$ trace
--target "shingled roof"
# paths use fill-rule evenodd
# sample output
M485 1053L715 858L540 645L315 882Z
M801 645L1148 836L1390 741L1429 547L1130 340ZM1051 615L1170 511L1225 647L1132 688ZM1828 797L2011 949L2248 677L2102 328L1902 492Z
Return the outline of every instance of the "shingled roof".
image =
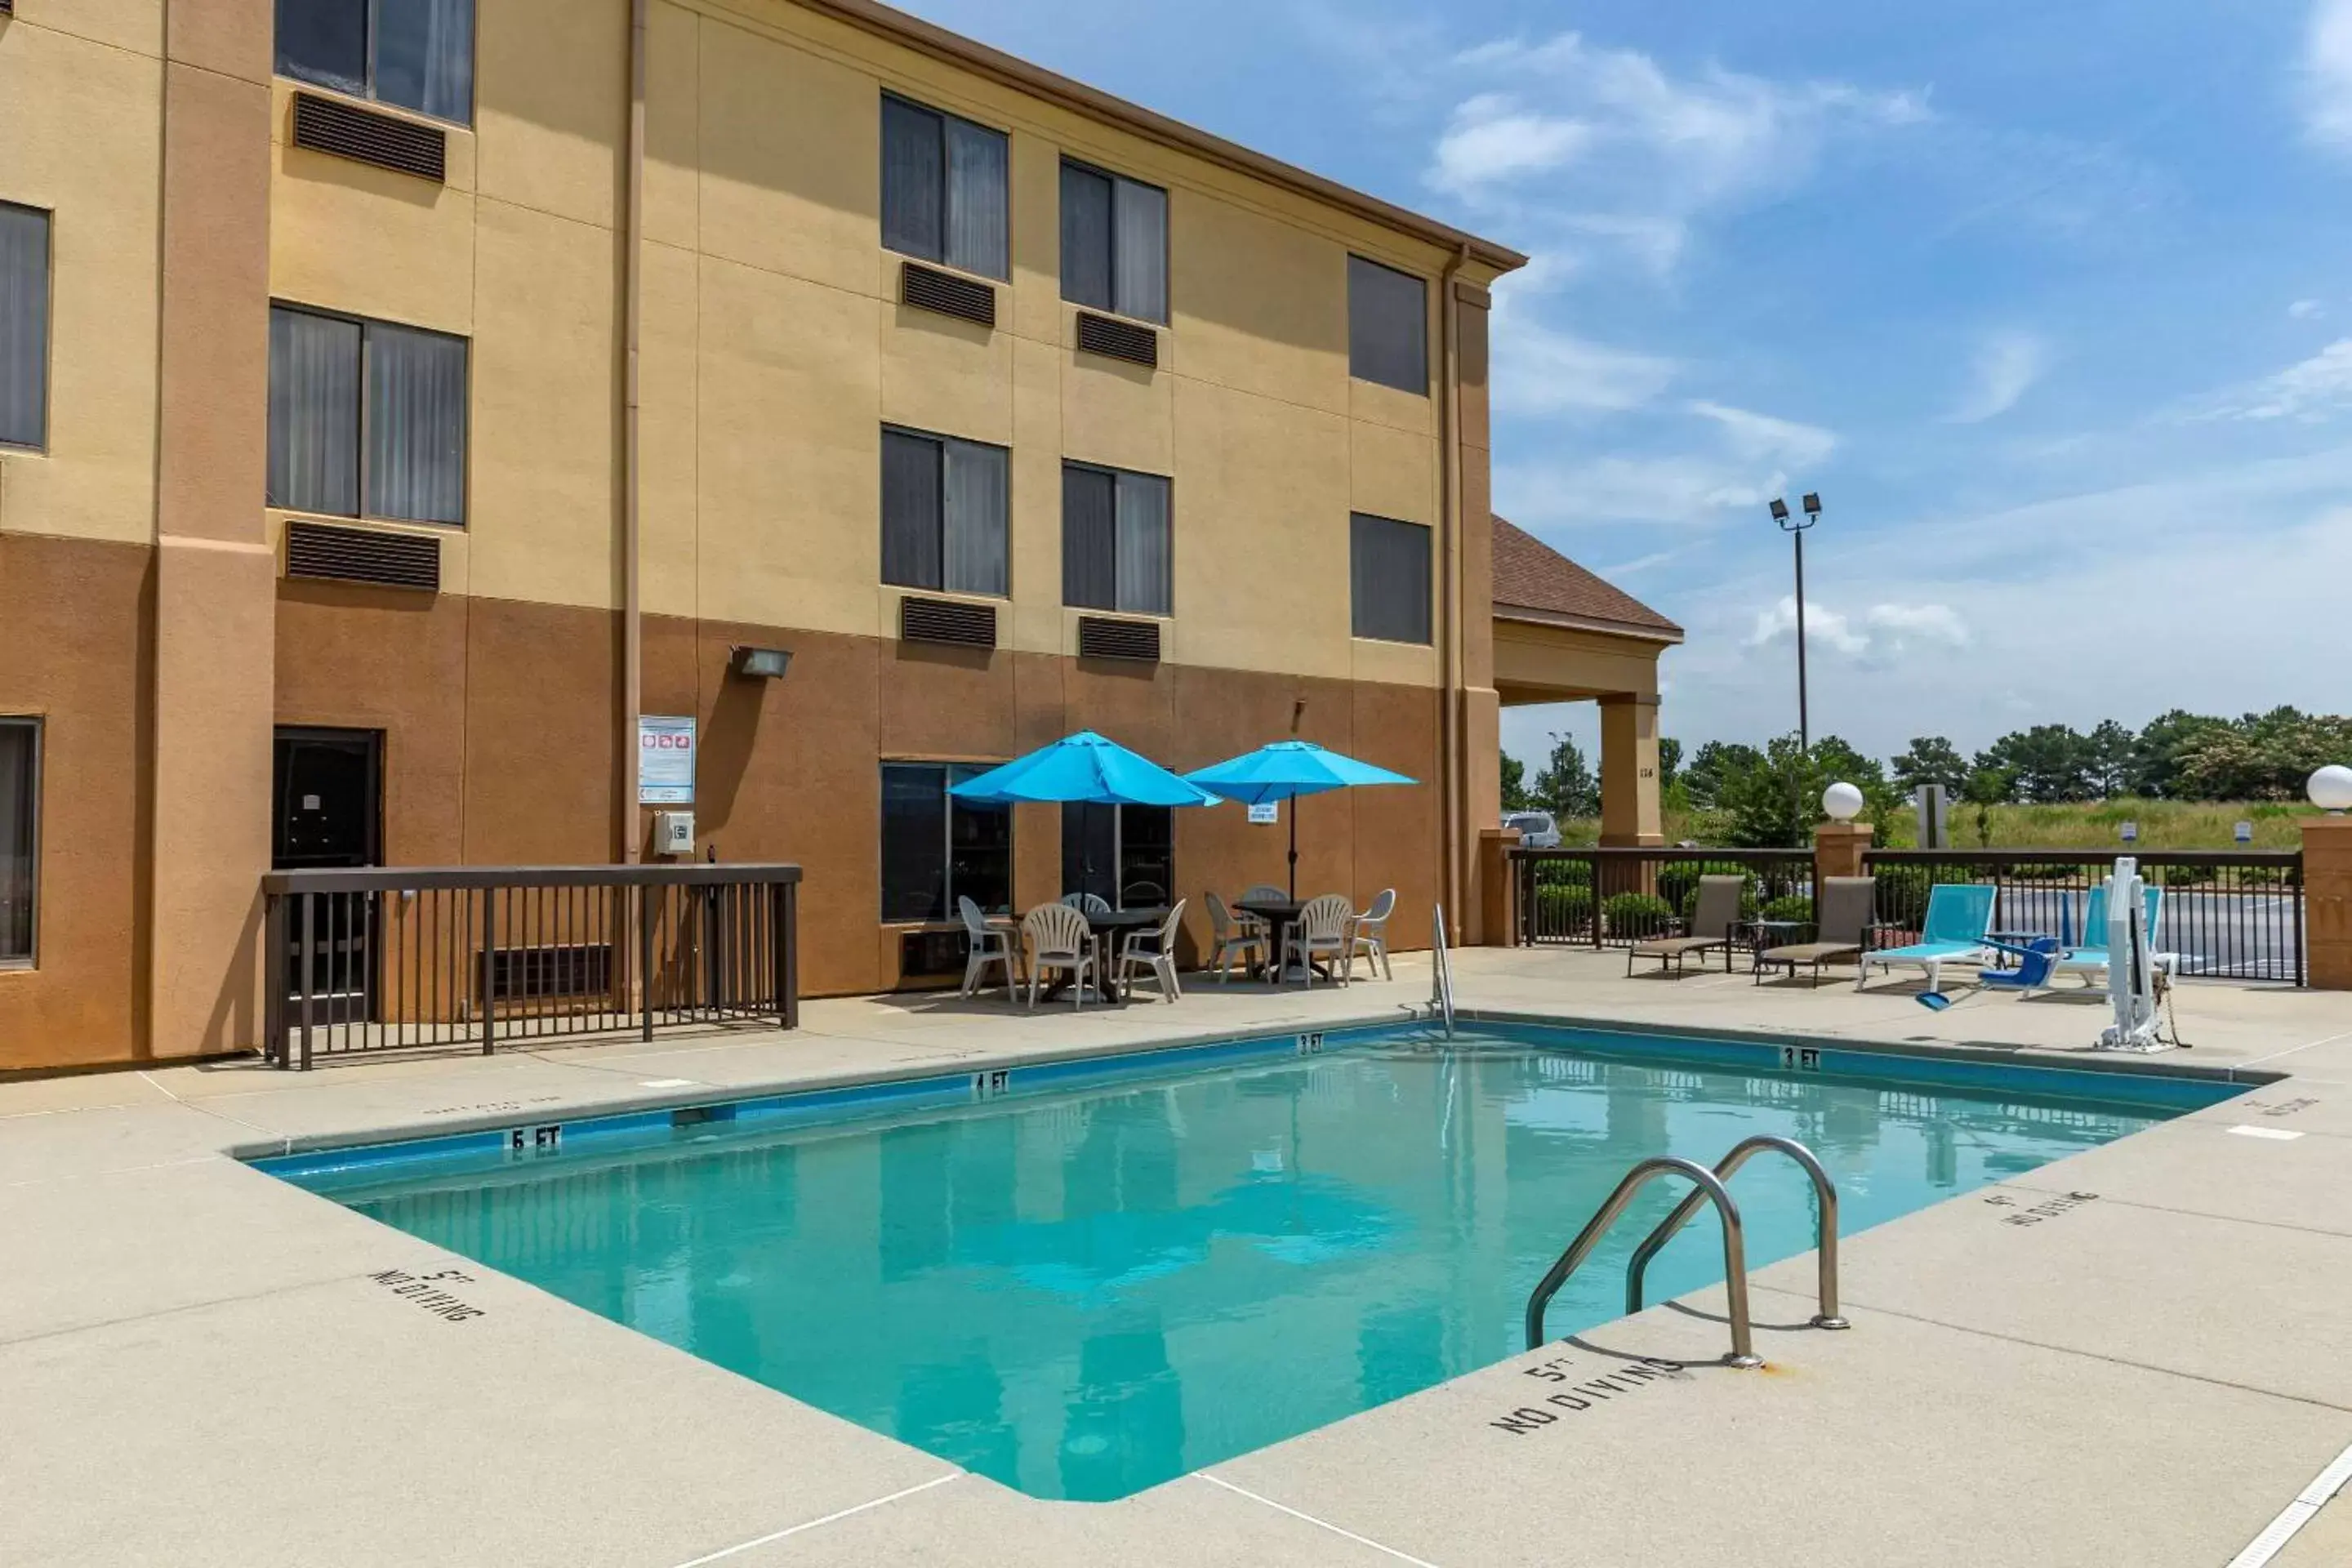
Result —
M1636 636L1654 640L1682 641L1683 628L1497 515L1494 522L1492 550L1494 613L1503 619L1519 618Z

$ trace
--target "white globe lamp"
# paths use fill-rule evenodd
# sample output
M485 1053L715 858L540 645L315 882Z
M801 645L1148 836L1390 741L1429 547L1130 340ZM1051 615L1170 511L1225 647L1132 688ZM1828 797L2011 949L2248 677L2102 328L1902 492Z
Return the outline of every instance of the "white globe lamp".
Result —
M1852 823L1866 804L1862 791L1853 784L1837 781L1827 787L1822 798L1822 808L1831 818L1840 823Z
M2311 774L2307 784L2308 797L2314 805L2336 816L2352 808L2352 768L2338 764L2330 764L2320 768Z

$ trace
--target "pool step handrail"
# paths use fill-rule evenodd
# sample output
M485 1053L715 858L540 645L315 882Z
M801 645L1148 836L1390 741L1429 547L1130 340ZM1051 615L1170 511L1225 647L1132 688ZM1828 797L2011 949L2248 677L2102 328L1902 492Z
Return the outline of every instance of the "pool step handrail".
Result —
M1713 1202L1721 1219L1731 1348L1723 1364L1746 1370L1762 1366L1762 1360L1753 1352L1741 1215L1717 1174L1692 1160L1673 1156L1658 1156L1641 1161L1633 1167L1540 1281L1528 1301L1525 1321L1527 1349L1538 1349L1545 1342L1544 1316L1549 1300L1587 1258L1640 1190L1652 1180L1667 1175L1682 1175L1694 1184L1691 1202Z
M1816 1328L1843 1331L1852 1325L1841 1313L1838 1279L1838 1196L1834 1183L1814 1154L1803 1143L1778 1135L1756 1135L1738 1142L1714 1167L1715 1177L1726 1184L1745 1163L1758 1153L1774 1152L1785 1154L1801 1167L1811 1182L1816 1199L1816 1230L1818 1311L1811 1322ZM1633 1252L1627 1271L1626 1309L1628 1315L1643 1310L1644 1274L1651 1260L1696 1213L1706 1195L1695 1190L1658 1225Z
M1442 905L1433 905L1433 943L1432 1012L1442 1019L1446 1038L1454 1038L1455 1031L1454 993L1444 912Z

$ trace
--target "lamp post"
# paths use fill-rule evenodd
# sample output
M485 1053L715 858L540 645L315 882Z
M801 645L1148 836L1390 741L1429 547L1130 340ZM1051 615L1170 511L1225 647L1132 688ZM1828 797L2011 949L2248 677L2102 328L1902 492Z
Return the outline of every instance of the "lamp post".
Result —
M1809 700L1807 685L1803 542L1803 534L1816 523L1822 508L1818 493L1808 492L1801 499L1802 518L1794 518L1784 500L1776 498L1769 504L1770 514L1782 531L1790 536L1793 542L1801 752L1810 755Z

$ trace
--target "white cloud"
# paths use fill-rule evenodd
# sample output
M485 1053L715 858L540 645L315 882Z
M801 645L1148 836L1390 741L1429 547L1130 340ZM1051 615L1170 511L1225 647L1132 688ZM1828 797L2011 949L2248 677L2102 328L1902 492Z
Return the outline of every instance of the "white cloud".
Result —
M2334 342L2316 354L2261 381L2219 398L2204 416L2263 421L2289 419L2315 424L2352 404L2352 337Z
M1432 186L1517 220L1556 224L1564 234L1615 245L1647 268L1664 271L1680 257L1692 223L1703 215L1769 198L1803 182L1832 136L1849 131L1914 123L1928 118L1925 99L1916 94L1871 92L1836 82L1780 83L1717 68L1678 78L1640 51L1593 47L1571 32L1532 44L1515 38L1485 43L1455 56L1454 69L1476 89L1458 106L1424 176Z
M1506 94L1481 94L1460 104L1436 149L1433 180L1444 188L1463 192L1481 184L1559 167L1591 144L1593 130L1580 121L1528 112Z
M1654 401L1671 382L1679 368L1675 361L1662 356L1598 343L1575 334L1498 312L1494 332L1493 399L1496 412L1517 416L1623 411Z
M2287 308L2286 313L2293 320L2315 320L2326 313L2323 301L2314 299L2303 299L2293 301Z
M1695 400L1686 405L1689 411L1717 422L1723 427L1733 453L1742 458L1777 459L1801 468L1824 461L1836 446L1836 436L1826 429L1704 400Z
M1883 666L1900 659L1918 647L1940 651L1968 647L1972 639L1969 628L1958 611L1947 605L1884 603L1871 606L1858 617L1852 617L1816 601L1806 605L1805 630L1809 648L1818 644L1862 663ZM1789 595L1757 615L1748 645L1759 647L1794 637L1797 619L1796 600Z
M2303 65L2306 131L2313 141L2324 146L2352 152L2352 0L2318 0L2311 15Z
M1972 364L1972 384L1946 419L1948 424L1976 424L1991 419L2011 409L2041 378L2046 368L2048 355L2045 344L2034 334L2018 330L1992 333L1979 349Z

